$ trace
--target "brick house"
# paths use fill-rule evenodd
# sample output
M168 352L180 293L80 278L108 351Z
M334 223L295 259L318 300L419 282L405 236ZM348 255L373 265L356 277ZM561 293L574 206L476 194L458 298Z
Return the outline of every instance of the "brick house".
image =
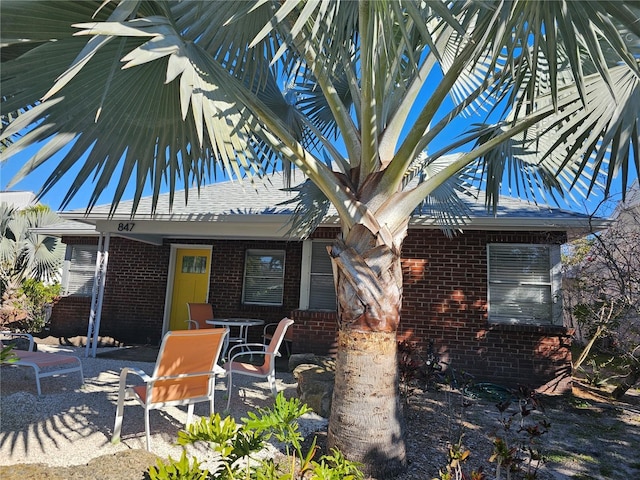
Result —
M335 304L330 262L325 247L338 233L337 220L331 213L308 240L287 237L287 226L293 208L279 205L291 195L277 188L278 178L268 187L241 182L217 183L189 193L189 204L185 206L183 192L177 192L171 211L167 195L160 195L156 211L152 213L149 198L142 199L135 215L131 215L132 201L120 203L110 216L111 205L96 206L88 216L82 211L60 212L65 221L44 233L60 235L67 247L63 285L65 294L53 308L50 333L62 337L88 334L95 342L99 336L130 344L158 343L165 330L186 327L184 294L194 294L191 300L212 302L216 317L259 317L268 322L287 316L295 319L293 352L333 353L336 333ZM536 205L506 197L495 216L486 212L483 200L469 204L472 214L464 232L449 239L428 217L414 216L403 249L404 290L399 337L426 346L431 339L444 362L454 369L474 375L475 379L508 385L523 384L556 388L570 373L570 337L562 322L560 299L560 245L587 228L588 218L578 213ZM178 275L197 271L206 279L204 291Z

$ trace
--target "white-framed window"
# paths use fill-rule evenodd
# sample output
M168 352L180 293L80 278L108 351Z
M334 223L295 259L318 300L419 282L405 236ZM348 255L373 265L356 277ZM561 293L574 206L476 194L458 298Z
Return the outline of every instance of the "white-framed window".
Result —
M283 303L285 260L285 250L268 250L250 249L246 251L243 287L243 304L249 304L272 305L282 305Z
M98 248L97 245L67 245L64 264L63 268L62 283L63 294L69 296L77 296L90 297L92 293Z
M528 244L488 244L487 248L488 268L488 314L490 322L518 324L561 324L560 281L560 245Z
M301 289L300 306L301 310L334 311L337 309L337 305L333 274L333 270L331 260L327 252L327 246L331 245L333 241L325 240L308 240L303 243L303 256L301 282Z

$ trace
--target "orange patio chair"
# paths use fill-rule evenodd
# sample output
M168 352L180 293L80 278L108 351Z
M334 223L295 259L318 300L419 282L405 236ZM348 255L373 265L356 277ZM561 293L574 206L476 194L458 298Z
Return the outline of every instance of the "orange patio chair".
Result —
M195 403L209 401L211 414L214 412L214 398L215 374L224 372L217 364L228 329L224 328L215 329L170 331L163 338L154 370L153 375L149 376L141 369L126 367L121 370L117 408L112 443L120 441L124 404L125 399L135 399L144 409L146 439L146 448L150 451L149 411L173 405L188 405L186 425L190 424ZM128 373L136 374L144 381L144 385L126 387Z
M187 321L189 330L196 329L214 328L214 326L206 323L206 320L210 320L214 318L213 309L212 305L208 303L187 303L189 318Z
M75 372L79 372L82 385L84 382L84 378L81 360L77 356L55 353L33 351L34 340L32 335L26 333L6 332L0 332L1 336L14 338L19 336L29 340L28 351L12 349L12 351L18 359L7 364L8 365L29 367L34 369L37 390L38 396L42 395L40 378L55 376ZM0 348L2 348L2 342L0 342Z
M275 371L275 357L280 355L279 349L285 337L286 331L295 321L285 317L279 322L270 342L266 345L259 343L246 343L236 345L229 349L228 355L229 361L224 364L224 369L228 378L227 383L227 390L228 398L226 410L229 410L233 382L232 378L234 374L265 378L267 379L273 395L277 395ZM253 356L255 355L264 355L264 362L260 365L236 361L239 357L246 356ZM234 350L241 350L235 354Z
M263 339L264 345L271 341L279 323L269 323L264 326L263 331ZM288 356L290 356L292 352L293 334L293 328L288 328L285 333L283 340L284 345Z

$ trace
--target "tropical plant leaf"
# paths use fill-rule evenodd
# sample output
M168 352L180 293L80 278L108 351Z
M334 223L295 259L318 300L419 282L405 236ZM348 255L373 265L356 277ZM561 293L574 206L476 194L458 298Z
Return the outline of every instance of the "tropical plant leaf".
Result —
M46 192L72 169L76 175L61 205L65 207L87 182L95 187L86 204L91 209L115 183L112 205L115 209L128 187L134 187L133 210L149 188L156 201L162 188L197 188L224 175L260 177L295 164L335 206L347 226L365 219L374 231L377 223L357 195L399 195L406 172L424 150L433 161L451 152L463 153L460 168L480 157L480 172L491 172L492 181L478 180L491 191L488 198L513 181L512 188L525 196L536 190L554 198L567 187L588 194L603 175L606 190L618 170L626 180L634 166L638 171L636 81L639 75L637 5L609 1L577 2L391 2L215 2L94 2L18 2L9 0L2 5L3 111L14 115L10 123L3 117L4 160L37 143L41 149L19 170L16 181L52 159L59 161L42 189ZM440 184L430 180L412 194L398 196L391 212L410 212ZM465 127L455 136L446 129L464 113L478 115L478 104L487 109L482 128ZM418 92L429 86L433 94L424 102L417 102ZM618 109L606 104L604 90L616 98ZM548 146L535 160L533 146ZM449 144L432 151L441 137ZM372 178L382 179L375 188L366 183ZM446 106L452 92L458 105ZM503 163L504 154L520 154Z

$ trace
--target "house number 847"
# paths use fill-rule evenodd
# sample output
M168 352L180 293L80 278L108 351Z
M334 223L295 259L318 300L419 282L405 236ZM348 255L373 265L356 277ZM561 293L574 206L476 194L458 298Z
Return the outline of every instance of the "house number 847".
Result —
M118 231L129 231L127 232L133 231L133 230L135 223L119 223L118 226Z

